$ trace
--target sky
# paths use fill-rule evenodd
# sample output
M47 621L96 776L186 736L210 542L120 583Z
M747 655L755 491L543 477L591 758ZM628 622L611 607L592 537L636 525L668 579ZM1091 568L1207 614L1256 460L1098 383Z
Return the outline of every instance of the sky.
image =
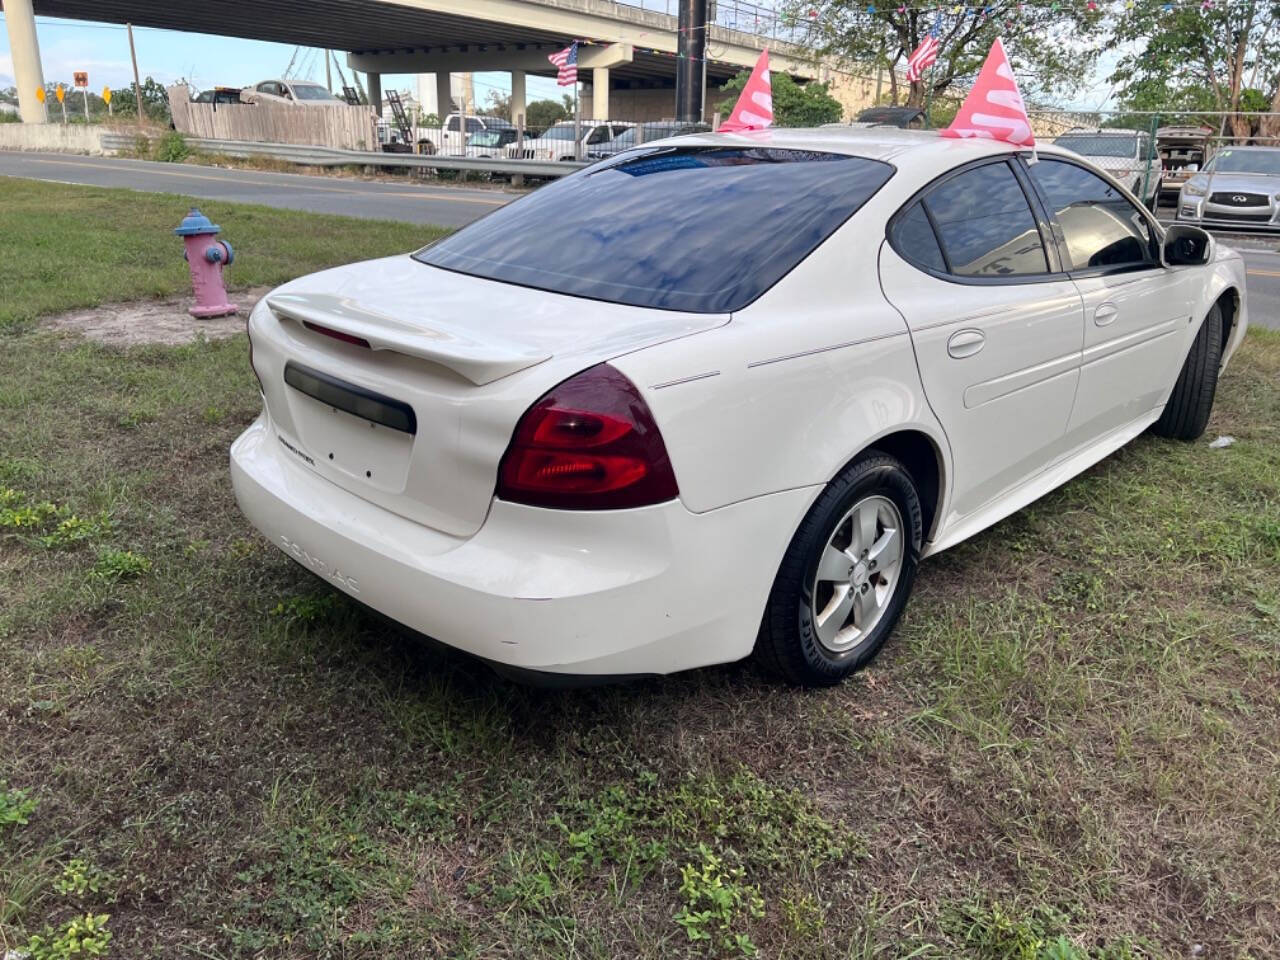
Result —
M184 78L202 90L213 85L242 87L282 75L298 48L290 45L149 28L134 28L140 75L168 84ZM105 84L117 89L133 82L127 35L124 26L42 17L36 17L45 82L71 81L74 70L88 70L90 89L98 93ZM1109 75L1121 53L1113 50L1104 54L1090 81L1061 107L1072 109L1098 110L1107 105L1111 90L1104 78ZM298 52L298 76L325 82L323 53L305 47ZM473 77L477 99L483 106L490 91L509 92L508 73L479 73ZM530 76L527 81L528 100L558 99L563 90L556 87L554 79ZM0 88L14 85L13 69L6 26L0 29ZM416 79L413 75L383 75L383 88L416 92ZM338 56L350 83L343 53ZM335 89L340 84L334 72Z
M297 48L283 44L148 28L134 27L140 77L151 76L166 85L184 78L202 89L212 86L244 87L283 74ZM124 26L37 16L37 29L45 82L71 82L74 70L88 70L90 90L99 93L104 85L119 88L133 83L127 32ZM0 89L14 85L14 73L5 16L0 11ZM325 82L323 52L304 47L298 52L299 76ZM510 92L508 73L478 73L474 78L476 97L483 105L490 90ZM530 101L544 98L559 99L561 92L553 78L527 77L527 93ZM383 74L383 88L416 92L416 76ZM344 54L339 53L339 62L350 83ZM332 78L336 89L339 84L336 70Z

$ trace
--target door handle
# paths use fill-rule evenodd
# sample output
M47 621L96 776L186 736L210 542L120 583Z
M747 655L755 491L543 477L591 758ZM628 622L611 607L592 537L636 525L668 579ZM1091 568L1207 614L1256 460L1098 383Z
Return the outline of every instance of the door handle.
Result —
M959 359L971 356L979 352L985 344L985 334L975 329L967 329L956 332L949 338L947 346L949 355L953 358Z
M1095 325L1100 326L1106 326L1115 321L1118 314L1118 309L1114 303L1107 302L1100 305L1095 309L1094 318Z

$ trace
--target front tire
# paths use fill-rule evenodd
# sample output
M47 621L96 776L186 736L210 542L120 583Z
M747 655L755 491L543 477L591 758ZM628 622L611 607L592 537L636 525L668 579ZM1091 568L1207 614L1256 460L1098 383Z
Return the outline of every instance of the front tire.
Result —
M806 686L833 686L870 661L880 650L901 614L911 590L923 540L922 511L915 484L897 459L873 450L859 458L827 487L802 521L784 557L768 601L755 649L762 662L791 683Z
M1191 441L1202 436L1209 418L1215 395L1221 358L1222 340L1222 315L1220 305L1214 304L1209 310L1193 342L1175 385L1160 417L1152 427L1152 431L1162 437Z

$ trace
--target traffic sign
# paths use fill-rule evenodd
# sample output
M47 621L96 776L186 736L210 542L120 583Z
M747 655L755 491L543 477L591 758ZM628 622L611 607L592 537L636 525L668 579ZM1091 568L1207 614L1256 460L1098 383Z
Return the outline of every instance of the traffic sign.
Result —
M88 75L87 71L74 71L73 76L74 86L79 89L88 89Z
M105 103L110 104L112 97L112 92L109 86L104 86L101 97Z
M65 90L62 84L60 82L56 88L56 98L60 103L64 101L65 97Z
M46 93L43 87L39 87L36 91L35 95L38 101L43 104L46 100Z

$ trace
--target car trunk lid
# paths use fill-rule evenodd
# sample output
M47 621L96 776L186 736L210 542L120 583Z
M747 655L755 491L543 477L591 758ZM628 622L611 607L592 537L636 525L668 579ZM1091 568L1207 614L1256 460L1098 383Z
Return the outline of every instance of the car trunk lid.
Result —
M727 323L728 315L664 311L583 299L454 273L404 256L352 265L301 278L271 293L250 319L255 369L262 382L267 407L285 455L347 490L406 517L457 536L469 536L484 522L495 484L498 466L519 416L550 388L583 368L641 348Z

